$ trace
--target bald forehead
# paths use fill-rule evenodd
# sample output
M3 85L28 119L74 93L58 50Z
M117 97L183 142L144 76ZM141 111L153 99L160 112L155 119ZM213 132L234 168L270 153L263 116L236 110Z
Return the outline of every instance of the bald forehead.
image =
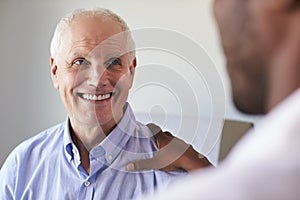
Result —
M105 55L123 55L129 52L134 51L134 46L131 40L130 32L126 31L123 31L122 27L119 23L112 19L108 17L104 16L87 16L83 15L81 16L77 16L72 19L62 35L61 40L61 45L60 52L66 54L64 54L66 58L73 57L72 55L82 54L82 58L87 55L98 55L96 56ZM59 58L64 57L63 54L60 54Z
M84 45L87 48L92 49L100 44L107 43L112 43L112 42L120 44L125 42L127 38L123 37L124 33L122 28L119 23L106 16L91 16L82 15L74 17L62 35L61 42L61 46L67 46L71 48Z
M121 25L117 22L108 17L104 16L88 16L82 15L80 16L76 16L70 23L66 31L67 32L73 36L82 37L89 39L99 40L103 40L108 38L113 35L117 34L123 31ZM93 37L91 38L88 37Z

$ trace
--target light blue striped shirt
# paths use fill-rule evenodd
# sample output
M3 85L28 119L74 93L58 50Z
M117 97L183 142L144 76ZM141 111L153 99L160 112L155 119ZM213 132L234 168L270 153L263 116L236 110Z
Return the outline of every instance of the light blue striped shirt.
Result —
M135 118L128 103L127 108L123 117L116 127L100 144L92 149L90 153L90 174L87 174L80 164L80 157L77 149L70 137L69 119L62 123L46 130L18 145L9 156L0 171L0 199L7 200L13 199L20 200L30 199L45 200L53 200L68 199L73 200L98 199L106 199L111 200L118 199L122 199L126 200L135 198L145 193L153 193L156 187L164 187L177 177L185 175L185 172L164 172L156 170L152 170L141 172L128 172L125 167L128 162L133 160L152 157L157 149L155 141L153 137L148 137L152 134L148 127L138 122Z

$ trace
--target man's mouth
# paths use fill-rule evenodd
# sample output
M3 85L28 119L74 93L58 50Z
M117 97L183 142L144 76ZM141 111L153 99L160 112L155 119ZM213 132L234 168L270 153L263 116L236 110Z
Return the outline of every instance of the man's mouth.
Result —
M86 100L99 101L109 99L112 95L112 93L102 94L99 95L93 94L80 93L79 96Z

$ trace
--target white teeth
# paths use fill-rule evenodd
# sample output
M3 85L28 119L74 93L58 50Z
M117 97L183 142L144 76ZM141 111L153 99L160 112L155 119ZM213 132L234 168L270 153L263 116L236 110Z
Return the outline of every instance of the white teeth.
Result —
M87 94L83 94L82 96L84 99L96 101L97 100L104 100L109 98L110 96L110 94L99 95L97 96L98 95Z
M101 100L108 99L110 96L110 94L107 94L103 95L99 95L97 99L97 100Z
M88 95L87 94L83 94L82 96L84 99L88 99Z

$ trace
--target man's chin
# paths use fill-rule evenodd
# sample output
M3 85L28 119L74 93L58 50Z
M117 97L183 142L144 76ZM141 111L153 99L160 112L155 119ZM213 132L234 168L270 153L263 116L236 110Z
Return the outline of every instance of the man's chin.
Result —
M234 98L234 104L238 111L239 111L244 114L251 115L260 115L265 114L264 107L261 105L254 102L258 102L256 101L250 101L252 100L246 101L241 101L240 99Z

